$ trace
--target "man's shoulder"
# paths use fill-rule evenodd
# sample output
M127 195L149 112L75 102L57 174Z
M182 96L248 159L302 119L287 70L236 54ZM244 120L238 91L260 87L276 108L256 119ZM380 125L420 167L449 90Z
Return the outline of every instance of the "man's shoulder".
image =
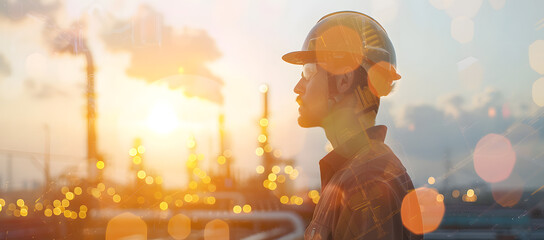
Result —
M338 182L352 182L358 184L363 184L368 182L381 181L387 181L391 178L406 174L406 170L395 154L384 144L382 144L367 152L363 151L360 152L347 161L340 171L338 171L335 177Z

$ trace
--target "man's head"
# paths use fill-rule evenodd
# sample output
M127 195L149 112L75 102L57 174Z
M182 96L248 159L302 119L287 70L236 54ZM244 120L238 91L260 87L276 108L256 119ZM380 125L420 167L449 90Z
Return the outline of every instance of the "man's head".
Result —
M345 107L351 107L355 116L374 120L379 106L379 98L388 94L392 88L392 81L400 79L395 68L396 63L394 49L384 29L373 19L366 15L356 12L338 12L327 15L319 20L308 35L302 47L302 51L292 52L282 56L285 61L293 64L304 65L301 77L294 90L298 94L297 101L300 105L299 112L299 125L306 127L322 126L324 120L341 105ZM357 104L353 104L355 98Z

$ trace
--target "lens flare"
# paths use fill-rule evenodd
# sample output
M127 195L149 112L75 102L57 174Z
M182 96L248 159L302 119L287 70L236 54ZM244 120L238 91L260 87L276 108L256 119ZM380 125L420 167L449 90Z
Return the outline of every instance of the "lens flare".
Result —
M437 229L443 218L445 211L445 206L443 202L443 198L435 189L422 187L410 192L404 197L401 207L401 218L405 227L415 234L422 234L431 232Z
M491 187L493 198L498 204L504 207L513 207L518 203L522 196L524 189L524 183L522 179L516 174L512 174L509 178L503 181L496 183L492 183Z
M207 240L228 240L229 238L229 227L227 223L219 219L214 219L206 224L204 231L204 239Z
M484 180L491 183L494 183L502 181L508 178L516 162L516 156L509 140L504 136L496 134L488 134L481 139L477 144L473 155L474 159L473 163L477 174Z
M147 226L145 222L139 217L129 212L126 212L116 216L109 221L107 225L105 237L106 240L112 240L128 238L135 239L147 239Z
M177 239L184 239L188 237L191 231L191 222L190 218L182 214L177 214L172 217L169 221L168 226L168 232L172 238Z
M316 55L318 63L328 72L335 75L343 74L355 70L362 63L363 55L357 56L355 54L347 56L332 56L331 51L346 53L353 53L360 52L363 45L361 38L355 30L349 27L341 25L337 25L328 29L320 36L321 41L316 41Z

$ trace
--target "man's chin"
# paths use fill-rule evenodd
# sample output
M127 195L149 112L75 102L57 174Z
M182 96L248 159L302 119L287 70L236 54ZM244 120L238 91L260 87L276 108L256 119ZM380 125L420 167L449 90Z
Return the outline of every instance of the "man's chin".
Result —
M297 120L299 125L300 126L304 128L308 128L315 127L318 125L313 123L311 123L313 122L308 119L303 117L304 116L299 116Z

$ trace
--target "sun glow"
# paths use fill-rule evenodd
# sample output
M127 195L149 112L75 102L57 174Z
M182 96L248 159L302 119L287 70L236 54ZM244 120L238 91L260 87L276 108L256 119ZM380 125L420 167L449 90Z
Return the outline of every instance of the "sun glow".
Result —
M160 100L155 103L151 110L147 119L147 124L149 128L158 133L165 134L171 132L179 127L179 120L172 104L164 100Z

